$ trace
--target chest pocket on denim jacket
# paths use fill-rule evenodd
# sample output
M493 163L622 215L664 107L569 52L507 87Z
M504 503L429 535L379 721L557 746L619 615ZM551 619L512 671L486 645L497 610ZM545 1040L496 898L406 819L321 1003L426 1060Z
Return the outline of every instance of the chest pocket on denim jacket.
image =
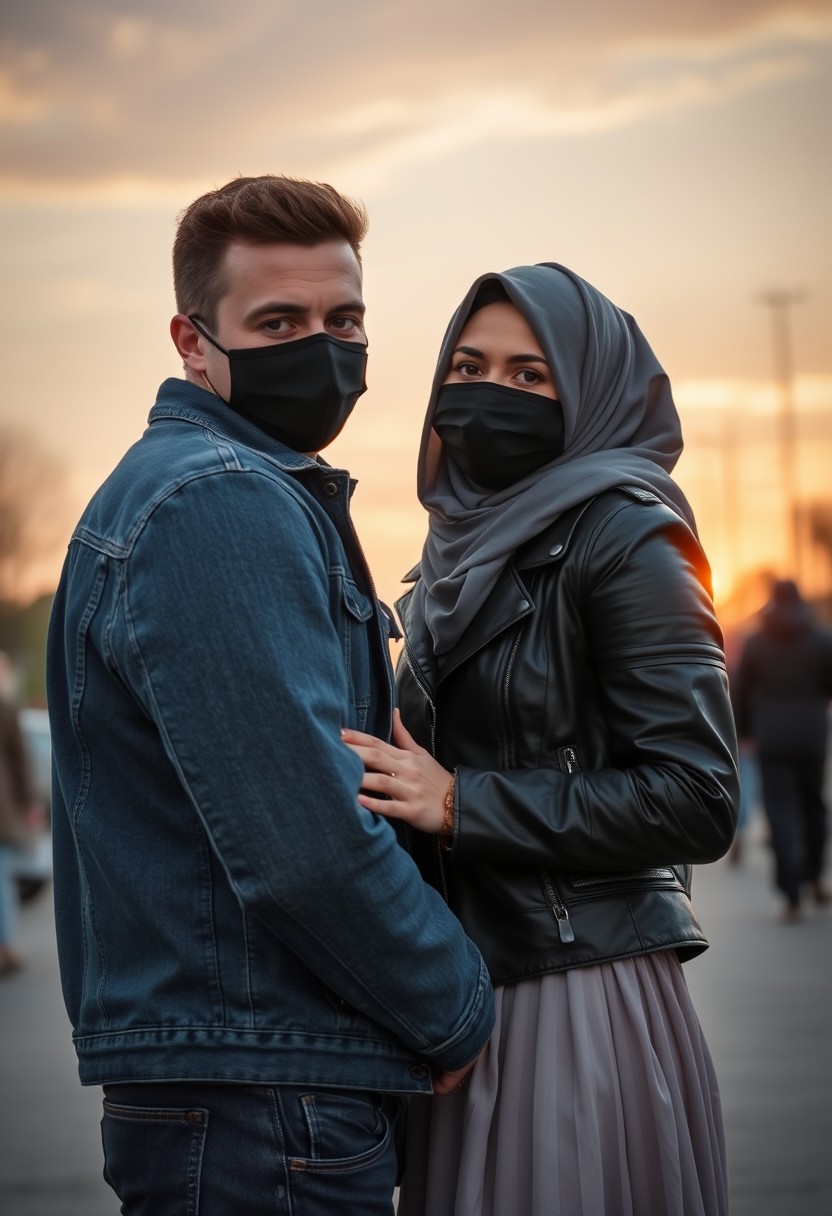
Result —
M355 716L354 729L365 729L371 698L371 668L369 634L370 624L373 618L373 602L361 592L351 579L340 575L342 612L341 638L347 675L351 685Z

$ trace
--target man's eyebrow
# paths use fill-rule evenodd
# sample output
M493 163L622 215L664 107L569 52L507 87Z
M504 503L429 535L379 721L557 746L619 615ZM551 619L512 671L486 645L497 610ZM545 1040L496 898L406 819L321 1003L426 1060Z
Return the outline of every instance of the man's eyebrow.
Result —
M530 354L519 354L510 356L507 361L512 364L517 364L531 362L541 363L548 366L548 361L543 357L539 355L528 353ZM454 350L453 354L463 354L480 359L485 359L484 353L476 348L465 346L459 346Z
M283 302L275 300L264 303L251 311L245 319L249 322L255 322L263 317L278 314L284 315L299 316L307 315L311 309L307 306L292 302ZM327 315L332 315L345 312L359 313L362 317L366 311L366 307L362 299L353 299L329 309Z
M246 317L246 321L255 321L263 316L274 314L304 315L310 311L308 306L295 303L276 301L270 301L253 309Z
M366 311L366 305L362 299L357 298L341 304L329 310L329 314L348 312L356 312L363 316Z

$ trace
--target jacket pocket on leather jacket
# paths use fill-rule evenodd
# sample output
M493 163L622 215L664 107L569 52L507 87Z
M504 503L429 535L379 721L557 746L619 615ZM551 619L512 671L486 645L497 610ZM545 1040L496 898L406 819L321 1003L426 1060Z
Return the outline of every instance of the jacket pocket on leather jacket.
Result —
M575 897L620 893L635 890L685 890L684 885L672 867L650 867L642 869L629 871L584 872L563 874L563 879Z

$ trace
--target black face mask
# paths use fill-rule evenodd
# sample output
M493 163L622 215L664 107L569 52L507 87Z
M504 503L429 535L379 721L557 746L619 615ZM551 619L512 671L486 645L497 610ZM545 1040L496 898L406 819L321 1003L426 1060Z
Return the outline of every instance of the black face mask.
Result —
M442 441L448 455L473 482L489 490L504 489L560 456L564 450L564 420L560 402L531 392L486 382L445 385L439 391L432 425Z
M364 344L340 339L321 333L282 344L226 350L203 328L195 316L188 318L200 333L229 359L231 386L228 406L295 451L317 453L333 441L342 429L358 398L366 390L365 375L368 350Z

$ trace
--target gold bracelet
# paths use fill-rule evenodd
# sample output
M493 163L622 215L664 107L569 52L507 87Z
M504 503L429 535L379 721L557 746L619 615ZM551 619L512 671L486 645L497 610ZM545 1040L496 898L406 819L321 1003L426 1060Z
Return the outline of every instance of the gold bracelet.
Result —
M449 846L453 839L455 823L454 807L455 793L455 773L452 777L444 799L444 814L442 826L439 834L446 846Z

